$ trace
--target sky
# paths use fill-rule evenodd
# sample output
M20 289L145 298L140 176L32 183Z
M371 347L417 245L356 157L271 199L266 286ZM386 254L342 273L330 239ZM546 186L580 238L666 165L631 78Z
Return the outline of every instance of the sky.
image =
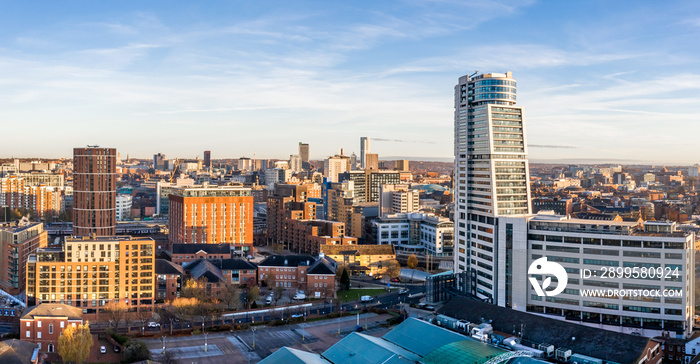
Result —
M512 71L518 83L518 104L524 108L530 160L600 160L678 164L700 163L700 46L700 1L529 1L415 0L393 1L10 1L0 0L0 157L71 157L73 147L92 145L117 148L122 157L148 158L159 152L170 158L202 158L204 150L212 150L212 158L285 158L298 153L298 142L310 143L311 159L322 159L344 149L346 154L359 153L359 137L371 137L371 151L385 157L452 158L453 150L454 84L464 74Z

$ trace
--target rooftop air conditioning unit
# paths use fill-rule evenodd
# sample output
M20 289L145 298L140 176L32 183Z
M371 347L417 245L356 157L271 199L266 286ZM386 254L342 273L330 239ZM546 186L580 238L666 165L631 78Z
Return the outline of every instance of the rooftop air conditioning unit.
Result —
M556 359L559 361L564 362L568 362L568 361L572 354L572 350L564 348L559 348L557 349L556 350Z
M543 343L538 346L539 351L540 350L543 351L544 355L547 357L552 357L554 354L554 349L555 349L554 345L552 345L547 343Z

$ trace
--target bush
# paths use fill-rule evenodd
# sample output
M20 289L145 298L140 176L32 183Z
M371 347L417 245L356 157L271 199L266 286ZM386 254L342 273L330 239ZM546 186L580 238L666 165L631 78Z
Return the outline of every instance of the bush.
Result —
M222 325L216 326L209 329L210 332L214 332L229 331L232 329L232 326L228 324L224 324Z
M251 326L247 323L239 323L241 324L236 324L235 327L236 330L248 330L250 327Z
M131 340L125 348L122 362L127 363L131 363L150 359L150 353L145 342L138 340Z
M112 337L118 344L122 346L126 345L129 341L129 337L126 336L118 333L113 330L112 328L107 328L106 333Z

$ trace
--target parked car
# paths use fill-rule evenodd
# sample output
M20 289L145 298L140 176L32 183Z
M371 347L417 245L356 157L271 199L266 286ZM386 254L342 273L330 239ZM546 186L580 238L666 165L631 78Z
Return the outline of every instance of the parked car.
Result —
M268 296L266 299L266 304L268 304L268 305L272 303L273 299L273 296Z
M304 292L297 292L293 298L295 300L302 300L306 299L306 296Z
M304 314L298 313L299 314L294 314L290 317L295 318L300 318L304 316Z
M408 293L410 291L406 288L403 288L398 291L399 296L400 295L403 295Z
M154 322L149 322L148 325L149 328L157 328L161 326L160 323Z
M113 348L113 350L115 353L119 353L120 351L119 346L115 345Z
M373 300L372 296L366 295L361 297L361 302L371 302Z
M400 281L401 280L397 277L393 277L395 278L391 278L390 281L395 283L399 283Z
M105 346L101 346L100 348L100 352L101 354L105 354L107 351L106 352L106 348Z
M371 279L375 280L379 280L383 277L380 275L376 275Z

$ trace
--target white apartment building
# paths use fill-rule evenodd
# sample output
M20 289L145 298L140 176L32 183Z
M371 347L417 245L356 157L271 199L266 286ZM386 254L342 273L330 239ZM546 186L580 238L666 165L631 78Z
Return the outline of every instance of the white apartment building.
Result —
M454 244L454 223L446 218L433 215L417 213L401 213L399 214L391 214L380 217L372 223L373 236L377 244L392 244L397 252L427 254L435 256L451 256Z
M125 194L117 194L116 199L116 221L122 221L129 220L130 216L133 199L131 195Z
M455 162L455 231L456 243L454 267L455 273L468 273L470 293L478 298L494 302L497 291L504 288L499 286L499 278L494 275L498 269L495 242L498 238L498 217L503 216L527 214L531 212L529 177L529 169L526 157L527 145L525 133L525 126L522 109L516 104L516 83L510 71L504 74L496 73L461 76L455 88L454 138Z
M277 168L271 169L265 169L265 189L272 191L274 191L276 184L286 182L290 180L292 176L293 172L289 169Z
M419 195L419 190L410 190L410 186L406 185L383 185L380 187L379 206L379 215L416 212L420 210Z
M499 222L497 274L500 280L495 300L499 305L614 331L650 337L660 336L664 330L681 338L689 337L692 332L695 302L694 289L695 273L694 248L695 234L681 232L673 222L639 222L587 220L543 213L524 217L500 217ZM556 296L540 297L528 280L528 269L533 262L542 257L562 265L568 274L566 289ZM615 290L673 291L674 297L656 297L652 295L613 294ZM591 289L611 293L601 296L590 296ZM649 273L642 277L641 270L648 272L654 270L654 277ZM658 271L663 272L663 279L657 276ZM539 282L544 278L535 275ZM641 272L636 277L634 271Z
M339 182L338 175L345 172L349 170L349 157L345 156L337 156L339 155L327 158L324 162L324 175L328 182Z

